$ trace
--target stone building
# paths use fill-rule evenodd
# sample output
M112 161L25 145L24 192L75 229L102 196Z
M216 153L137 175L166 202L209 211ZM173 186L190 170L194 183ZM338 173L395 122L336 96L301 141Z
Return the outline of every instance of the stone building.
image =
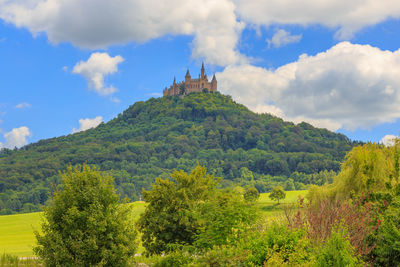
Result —
M194 92L204 92L202 91L217 92L217 81L215 75L215 73L210 83L208 80L208 78L205 73L204 62L201 68L201 72L198 79L192 79L188 68L185 76L185 80L177 83L175 77L172 85L168 88L166 87L163 92L163 96L181 95L185 95Z

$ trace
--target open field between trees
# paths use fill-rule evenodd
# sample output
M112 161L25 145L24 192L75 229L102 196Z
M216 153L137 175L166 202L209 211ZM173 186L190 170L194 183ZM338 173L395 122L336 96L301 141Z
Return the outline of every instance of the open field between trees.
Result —
M41 212L36 213L32 213L11 215L0 216L0 254L5 253L23 257L29 257L33 256L32 248L35 244L34 230L40 230ZM261 194L257 204L264 216L273 217L279 215L285 205L297 202L299 194L304 198L307 193L306 189L301 191L286 191L286 198L280 202L281 204L277 206L276 202L269 199L269 193L265 193ZM145 203L140 201L129 204L133 206L133 216L136 221L145 208ZM138 251L140 253L144 251L141 245Z

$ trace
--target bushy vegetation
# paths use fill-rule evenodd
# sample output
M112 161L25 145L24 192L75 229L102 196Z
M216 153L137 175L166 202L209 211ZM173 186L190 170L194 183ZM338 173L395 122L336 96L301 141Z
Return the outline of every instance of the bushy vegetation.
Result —
M180 249L159 259L159 264L180 260L181 266L396 266L400 265L400 194L399 171L400 146L398 142L395 146L389 147L373 144L368 144L353 149L348 155L342 166L342 171L335 177L333 185L327 185L311 190L307 201L300 197L297 207L285 207L283 220L273 222L259 221L253 221L252 226L241 233L240 238L231 240L231 242L212 243L201 250L193 250L193 245L187 245L181 244ZM211 214L219 214L215 210L209 209ZM217 225L224 227L224 222L220 221ZM350 179L353 183L350 187Z
M205 167L197 166L190 172L174 171L168 179L158 178L149 191L144 189L143 196L147 202L145 210L141 215L137 225L141 235L146 255L152 255L148 260L155 266L396 266L400 265L400 242L400 185L399 181L400 165L400 144L391 147L369 144L354 148L347 156L340 173L334 178L333 184L313 188L306 199L299 197L298 203L294 206L284 205L282 215L273 220L257 215L257 195L253 187L243 188L238 186L225 188L219 186L223 181L208 173ZM55 246L54 252L64 251L64 245ZM82 195L82 190L68 192L73 196ZM349 179L354 182L351 188L343 187ZM248 171L244 169L245 176L250 176ZM74 227L72 237L78 229ZM148 259L140 257L142 262Z
M92 169L86 165L74 168L70 167L62 175L62 187L56 191L50 205L44 209L44 218L40 232L35 233L38 245L34 248L34 252L43 261L46 266L126 266L137 249L136 233L131 216L131 210L129 205L119 205L119 197L115 191L112 176L100 173L97 169Z
M0 153L0 214L37 211L49 198L52 192L51 185L61 183L60 170L66 170L69 164L75 165L84 163L97 165L103 171L113 170L115 185L122 198L127 197L132 200L138 200L142 188L149 189L156 177L168 178L173 169L188 171L194 168L198 163L214 171L216 176L225 178L221 185L227 187L238 184L244 187L255 187L260 192L268 192L278 185L284 186L285 190L306 189L305 185L312 184L322 185L331 181L336 174L345 155L356 144L343 135L334 133L324 129L317 129L306 123L295 124L287 122L268 114L255 114L242 105L235 103L230 97L215 93L196 93L183 97L164 97L136 103L112 120L88 131L40 141L15 150L3 149Z
M145 211L140 217L138 224L139 229L142 233L142 243L148 254L156 254L167 253L178 246L189 246L199 251L221 245L232 244L242 236L256 216L253 202L249 202L244 199L242 192L238 192L236 188L232 189L217 189L218 180L206 173L206 167L197 166L192 172L188 174L182 171L175 171L171 176L172 180L157 179L152 189L143 193L144 199L148 204Z

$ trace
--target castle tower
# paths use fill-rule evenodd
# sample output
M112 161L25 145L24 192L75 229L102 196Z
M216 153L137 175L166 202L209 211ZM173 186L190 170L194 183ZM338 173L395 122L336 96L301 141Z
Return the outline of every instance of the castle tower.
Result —
M200 78L203 79L204 79L205 73L204 62L202 62L201 73L201 74Z
M191 79L191 75L190 74L189 69L187 69L187 72L185 76L185 83L189 83Z
M217 82L215 74L214 73L211 83L211 91L216 92L217 90Z

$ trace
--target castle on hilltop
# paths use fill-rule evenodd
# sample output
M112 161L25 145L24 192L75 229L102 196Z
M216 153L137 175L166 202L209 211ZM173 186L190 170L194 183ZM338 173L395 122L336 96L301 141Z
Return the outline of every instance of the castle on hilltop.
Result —
M217 81L215 75L215 73L210 83L208 80L208 78L205 73L204 62L201 68L201 72L198 79L192 79L188 68L185 78L185 81L179 82L177 83L175 77L172 85L171 85L169 89L166 87L163 92L163 96L184 95L194 92L217 92Z

